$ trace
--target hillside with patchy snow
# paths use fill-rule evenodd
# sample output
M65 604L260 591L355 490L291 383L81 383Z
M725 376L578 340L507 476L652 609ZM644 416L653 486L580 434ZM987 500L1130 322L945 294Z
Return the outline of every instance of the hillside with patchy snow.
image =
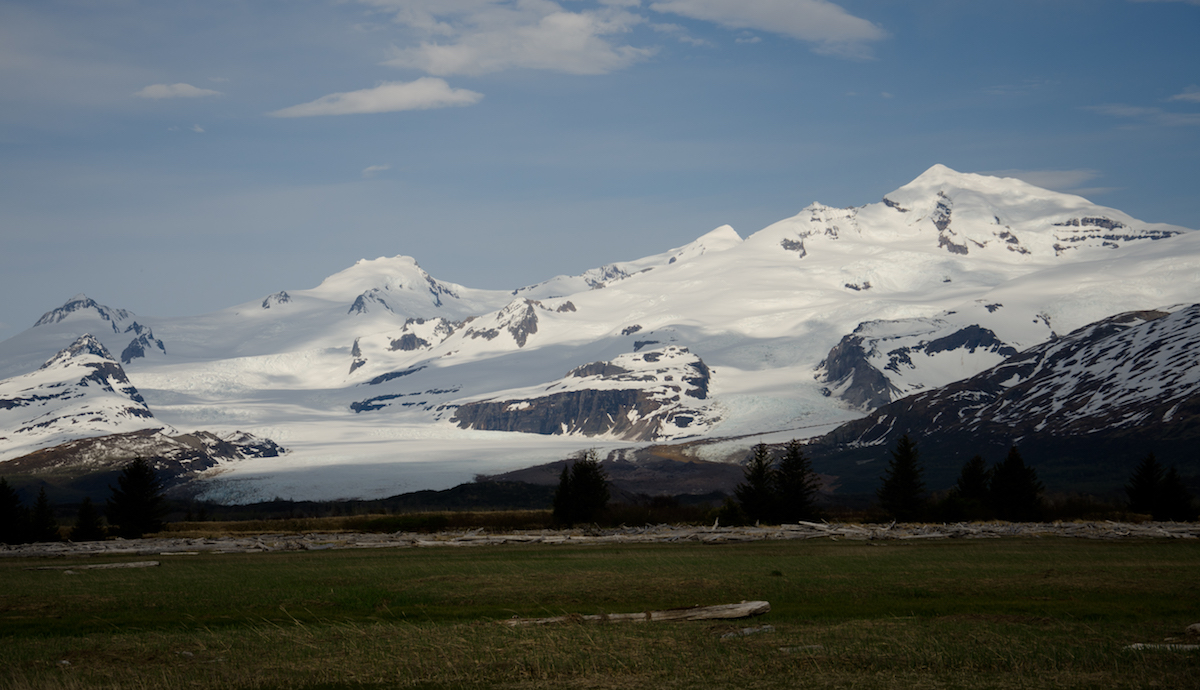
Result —
M725 225L678 249L510 290L478 290L436 280L407 256L361 261L311 289L286 289L213 314L187 318L145 317L98 304L82 295L47 313L34 327L0 344L0 379L27 375L87 332L115 354L160 424L184 430L247 431L281 444L288 453L223 465L209 493L219 499L376 497L467 481L472 477L547 462L586 448L622 451L652 443L739 436L741 441L708 447L716 460L735 457L753 441L816 436L908 394L926 391L975 375L1017 353L1117 313L1200 302L1200 232L1137 220L1079 197L1047 191L1013 179L964 174L936 166L878 202L844 210L815 204L744 239ZM25 451L0 441L0 460Z

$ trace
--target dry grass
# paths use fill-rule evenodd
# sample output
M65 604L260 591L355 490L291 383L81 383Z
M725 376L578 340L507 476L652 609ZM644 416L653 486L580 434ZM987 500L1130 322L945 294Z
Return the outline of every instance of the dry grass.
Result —
M206 555L168 561L153 570L25 571L33 562L0 561L0 688L482 688L714 688L1029 688L1200 688L1200 653L1125 650L1131 642L1162 642L1200 619L1200 545L1182 542L1094 542L1059 540L902 544L805 542L617 547L505 547L473 549ZM511 616L633 611L766 598L774 610L755 621L659 624L567 625L513 629L498 622ZM722 635L748 625L773 625L773 631L726 639Z

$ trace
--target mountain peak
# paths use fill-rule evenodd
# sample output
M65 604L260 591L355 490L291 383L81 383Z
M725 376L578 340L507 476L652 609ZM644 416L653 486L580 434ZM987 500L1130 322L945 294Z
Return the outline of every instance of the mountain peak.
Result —
M90 333L86 333L76 339L70 346L60 351L42 365L41 370L49 369L76 359L83 356L92 356L115 363L114 359L104 345Z
M115 334L120 332L119 323L134 315L125 309L113 309L99 304L84 294L80 292L60 307L46 313L35 323L34 327L58 323L77 314L81 314L91 311L100 318L108 322Z

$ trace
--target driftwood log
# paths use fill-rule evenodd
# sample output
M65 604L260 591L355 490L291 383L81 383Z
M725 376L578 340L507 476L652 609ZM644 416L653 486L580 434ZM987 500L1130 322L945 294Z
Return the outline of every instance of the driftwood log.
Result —
M514 618L503 622L510 626L540 625L573 622L652 622L738 619L761 615L770 611L770 604L765 601L752 601L733 604L702 606L636 613L599 614L595 615L569 615L541 618Z
M134 569L141 568L156 567L161 564L157 561L142 561L138 562L132 562L76 565L56 566L46 566L26 568L26 570L57 570L68 571L83 570L106 569Z

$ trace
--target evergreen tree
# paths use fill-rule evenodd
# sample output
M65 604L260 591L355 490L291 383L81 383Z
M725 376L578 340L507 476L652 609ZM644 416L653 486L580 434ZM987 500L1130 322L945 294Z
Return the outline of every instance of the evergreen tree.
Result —
M1154 515L1155 520L1177 521L1182 522L1197 520L1197 510L1195 506L1193 497L1187 489L1175 468L1171 467L1164 477L1161 487L1160 509L1161 515Z
M61 541L61 536L54 512L43 486L40 490L30 517L30 539L34 542L54 542Z
M915 442L906 433L898 441L895 450L891 452L892 457L877 495L881 507L897 521L912 521L920 517L925 509L925 487L921 477L923 470L919 461L919 453Z
M1164 469L1157 461L1153 453L1149 453L1138 464L1125 487L1128 498L1128 507L1131 512L1151 515L1155 513L1160 497L1163 482L1165 475Z
M594 450L589 450L571 466L570 472L565 465L554 500L554 517L556 521L570 525L598 520L606 508L611 496L608 486L608 479Z
M28 524L29 520L28 511L22 504L21 500L16 490L11 487L5 478L0 477L0 543L9 544L18 544L27 542Z
M167 508L165 499L161 493L161 485L150 463L143 458L137 458L123 469L118 479L119 488L110 487L112 494L106 505L106 513L110 524L116 526L118 535L124 538L139 538L148 533L160 532L163 528L163 519Z
M569 463L564 462L558 486L556 490L553 502L553 518L556 523L565 524L573 524L572 494L570 481L571 476Z
M101 521L101 516L89 497L85 497L82 502L77 513L75 523L69 535L69 540L74 542L91 541L99 541L105 539L105 529Z
M991 472L981 455L976 455L963 466L956 484L936 506L937 519L945 521L956 521L985 519L990 516L989 499Z
M802 520L811 520L817 517L816 499L820 486L820 481L812 469L810 461L804 453L799 441L793 440L787 443L784 454L775 471L775 488L777 511L777 517L781 522L792 523Z
M1034 469L1026 466L1017 448L1013 445L1004 461L996 465L992 471L990 496L992 509L1000 519L1016 522L1040 520L1044 512L1040 494L1043 488Z
M734 493L745 519L750 522L776 523L776 480L772 457L769 447L761 442L753 447L751 456L744 468L744 481L735 487Z
M976 455L967 462L963 467L955 487L959 497L966 501L974 501L982 505L987 502L989 496L991 480L991 473L982 456Z

